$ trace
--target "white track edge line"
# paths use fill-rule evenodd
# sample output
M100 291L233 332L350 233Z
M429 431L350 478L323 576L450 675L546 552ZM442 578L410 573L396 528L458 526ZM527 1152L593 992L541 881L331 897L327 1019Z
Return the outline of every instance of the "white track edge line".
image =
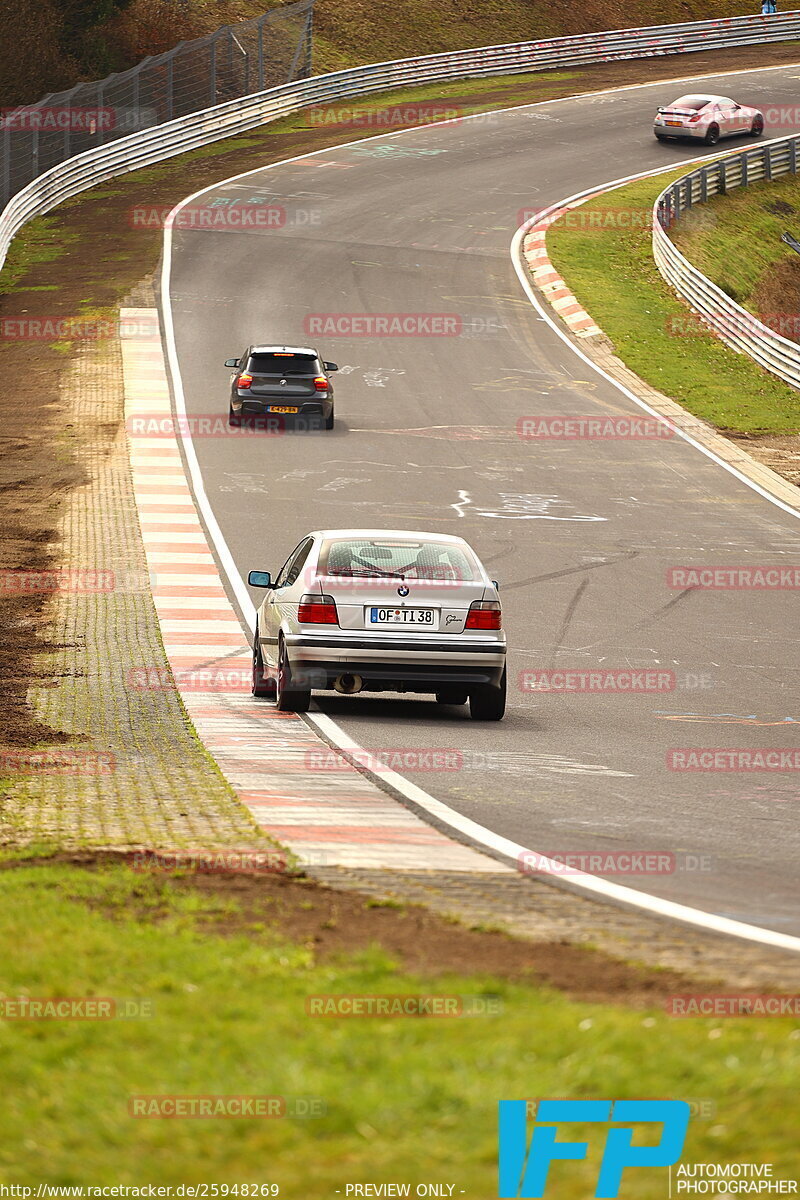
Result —
M535 854L540 863L546 864L544 872L536 871L536 877L546 881L547 867L553 868L550 872L558 880L604 899L644 908L657 915L700 926L709 931L748 939L788 950L800 950L800 938L697 910L683 904L638 892L634 889L582 872L571 873L568 879L563 876L558 863L492 831L452 809L391 769L381 768L379 778L440 821L518 864L522 855ZM338 748L352 754L363 753L363 749L326 714L308 714L327 737L336 742Z
M517 229L510 246L512 265L531 304L565 344L588 366L629 399L713 461L763 497L790 515L800 519L800 510L783 501L697 440L613 377L575 345L558 320L552 317L539 300L535 287L528 278L528 266L523 260L522 243L529 229L543 222L554 212L578 201L585 202L590 198L618 188L632 182L672 171L675 167L667 167L620 178L605 185L576 193L547 208ZM704 161L694 158L686 163Z
M655 897L582 872L569 878L570 887L713 932L732 936L785 950L800 951L800 938L768 930ZM173 224L180 209L198 197L231 182L276 167L374 139L361 139L271 163L216 182L184 198L170 211L165 222L160 295L169 370L177 413L186 419L185 398L176 345L170 293ZM194 494L218 556L245 619L248 637L257 614L207 497L187 421L181 421L179 431ZM398 774L386 772L383 778L406 798L482 845L518 860L520 853L535 853L466 818ZM500 113L639 88L703 78L786 69L800 65L795 63L771 67L687 76L645 84L636 84L495 111ZM330 718L321 713L310 715L322 731L328 725L328 735L343 751L363 750ZM546 321L574 351L584 358L546 312L539 310ZM538 303L514 260L514 265L523 287L536 308ZM419 127L375 136L383 139L418 132ZM585 361L622 391L628 392L587 359ZM512 240L512 256L523 235L524 225ZM674 165L647 173L658 174L675 169ZM763 491L762 495L785 508L776 498ZM487 116L482 112L463 118L469 120ZM698 444L697 448L728 467ZM737 476L757 490L762 491L743 476ZM379 787L382 778L369 772ZM604 190L596 187L585 194Z

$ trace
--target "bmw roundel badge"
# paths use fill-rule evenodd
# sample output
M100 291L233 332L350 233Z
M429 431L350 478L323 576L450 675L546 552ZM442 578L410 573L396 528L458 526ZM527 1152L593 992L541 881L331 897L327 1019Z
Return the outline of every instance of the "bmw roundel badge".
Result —
M404 584L397 588L398 595L402 597L408 596L410 589Z

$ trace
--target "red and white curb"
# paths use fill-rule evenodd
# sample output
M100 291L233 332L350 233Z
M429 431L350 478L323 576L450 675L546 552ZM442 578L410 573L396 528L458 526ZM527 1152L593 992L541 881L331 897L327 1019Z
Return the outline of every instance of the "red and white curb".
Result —
M523 244L523 252L535 283L553 308L576 336L584 338L601 335L602 331L578 302L554 267L547 253L546 236L549 226L563 214L576 205L568 205L553 212L543 221L535 225L526 233Z
M184 705L199 737L257 823L308 865L499 873L513 870L490 857L451 839L390 797L315 734L305 721L249 694L251 654L248 638L227 595L188 484L176 434L156 311L127 308L120 313L126 421L135 494L153 596L168 661ZM174 686L157 665L144 662L131 673L130 688ZM227 417L223 414L213 429L227 435Z

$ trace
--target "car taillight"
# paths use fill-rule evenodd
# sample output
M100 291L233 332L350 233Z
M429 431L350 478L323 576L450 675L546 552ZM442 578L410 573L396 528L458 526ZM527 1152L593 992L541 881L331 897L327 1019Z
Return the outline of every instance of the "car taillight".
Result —
M321 375L314 378L314 384L316 390L324 391L328 389L330 383L324 375Z
M237 387L241 389L246 389L250 387L253 379L252 375L248 373L243 373L239 375L237 382Z
M697 114L689 118L688 123L692 124L700 121L702 117L702 114Z
M300 599L298 609L298 622L316 624L333 624L338 625L338 615L335 600L330 595L304 594Z
M464 629L493 630L501 630L501 604L497 601L473 601L468 612Z

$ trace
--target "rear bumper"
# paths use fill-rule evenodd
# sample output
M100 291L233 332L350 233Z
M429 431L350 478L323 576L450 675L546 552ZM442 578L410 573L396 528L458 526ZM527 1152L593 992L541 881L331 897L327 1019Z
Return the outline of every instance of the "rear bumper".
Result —
M279 420L284 418L293 419L297 417L310 417L329 416L333 408L333 396L322 397L318 399L302 401L295 401L290 398L283 400L277 397L269 399L242 398L234 396L231 400L232 410L244 416L248 415L273 417ZM268 411L271 405L278 405L288 407L297 407L297 413L273 413Z
M654 134L667 137L693 139L694 140L704 140L707 130L707 126L697 127L659 125L654 123Z
M289 634L285 641L293 675L305 677L307 687L329 688L337 676L344 674L360 675L367 690L436 691L440 685L450 683L499 685L506 662L506 643L499 639L475 639L473 644L465 645L462 639L457 645L440 639L423 642L410 640L403 642L379 638L294 635Z

